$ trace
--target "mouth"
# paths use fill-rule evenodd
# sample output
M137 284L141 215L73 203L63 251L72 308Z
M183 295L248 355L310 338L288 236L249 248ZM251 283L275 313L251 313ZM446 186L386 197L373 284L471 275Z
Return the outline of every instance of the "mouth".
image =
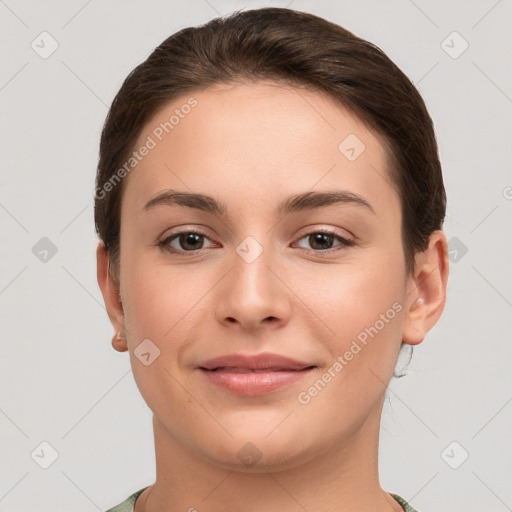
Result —
M238 352L221 356L203 362L196 368L205 377L208 384L212 384L224 391L237 395L256 396L279 391L300 381L317 368L309 362L297 360L284 355L268 352L253 354L242 353Z
M208 383L224 391L234 395L251 396L253 397L281 391L290 386L298 383L317 368L314 366L308 366L300 369L281 368L275 368L253 369L241 367L218 367L213 369L199 368Z
M224 366L210 369L202 367L198 368L206 371L216 372L237 373L259 373L282 372L301 371L308 370L314 368L314 366L309 366L300 368L278 367L273 367L256 369L252 368L242 367L236 367Z

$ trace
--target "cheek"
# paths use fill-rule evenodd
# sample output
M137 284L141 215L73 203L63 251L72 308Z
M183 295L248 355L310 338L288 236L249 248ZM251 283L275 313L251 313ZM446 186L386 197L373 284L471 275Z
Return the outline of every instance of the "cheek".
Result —
M325 324L334 332L322 340L329 352L331 358L311 386L301 389L302 394L297 397L305 422L322 417L325 424L333 425L334 432L341 423L350 430L356 431L377 401L381 398L392 375L401 341L402 305L401 289L403 283L400 279L402 268L390 260L381 260L382 265L368 262L369 266L340 268L338 272L331 273L329 280L321 279L321 274L315 282L324 285L313 293L306 285L301 292L309 298L305 300L320 318L322 322L316 321L316 325Z
M126 298L123 302L126 322L129 334L129 351L134 378L141 394L153 412L164 411L171 402L183 411L187 407L186 396L175 379L179 377L180 354L190 342L190 323L200 321L202 288L200 290L198 277L191 273L184 274L185 270L171 269L166 271L141 257L125 265L124 274L121 278ZM150 363L145 365L142 355L149 352Z
M123 291L127 299L123 301L125 315L127 322L134 333L139 336L152 337L162 341L171 336L181 323L186 323L193 310L201 306L200 301L205 289L205 281L199 273L188 267L178 265L174 267L159 263L155 263L155 259L140 255L133 258L128 257L122 270L121 282L124 286Z
M366 328L376 323L384 315L393 318L393 322L386 323L386 331L396 330L400 328L397 318L397 305L393 310L393 304L403 301L404 278L401 260L391 251L387 254L380 249L368 249L364 255L362 250L349 257L341 264L319 266L312 272L308 267L294 273L294 281L293 290L306 306L301 311L319 327L318 333L333 351L341 350L350 341Z
M314 384L311 393L305 388L303 398L312 402L303 410L307 414L326 414L335 425L342 418L353 418L355 426L382 395L392 375L401 341L403 288L403 263L394 251L369 251L363 256L337 268L315 273L315 287L303 285L301 291L308 306L322 319L315 324L328 326L322 331L328 333L322 341L330 354L330 360L322 371L323 381Z
M140 256L125 266L124 284L126 297L123 301L127 328L129 335L129 349L134 375L140 387L142 395L149 401L148 393L152 394L159 389L175 388L176 382L170 375L177 375L183 370L184 358L191 347L206 335L200 333L209 329L207 324L211 321L213 304L208 295L219 279L219 272L205 267L200 271L188 265L169 265L161 262L155 263L152 258ZM158 356L150 367L165 368L168 372L153 373L143 366L136 358L143 348L142 341L150 339Z

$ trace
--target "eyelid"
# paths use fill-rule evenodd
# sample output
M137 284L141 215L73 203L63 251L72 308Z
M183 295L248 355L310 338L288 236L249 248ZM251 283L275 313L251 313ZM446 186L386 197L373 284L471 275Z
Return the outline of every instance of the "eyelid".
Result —
M297 240L314 233L324 233L332 235L346 240L355 242L357 239L354 235L345 229L343 230L343 234L337 231L334 227L318 225L314 225L312 226L308 226L302 230L304 232L297 239Z

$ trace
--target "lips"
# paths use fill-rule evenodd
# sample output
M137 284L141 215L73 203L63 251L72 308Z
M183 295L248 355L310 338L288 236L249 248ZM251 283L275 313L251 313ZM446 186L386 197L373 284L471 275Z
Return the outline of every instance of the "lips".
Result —
M208 382L224 390L236 395L254 396L263 395L280 390L297 383L317 367L306 362L300 361L276 354L264 353L255 355L232 354L211 359L202 363L198 369Z
M270 353L263 353L253 355L237 354L233 354L222 356L208 360L200 364L198 368L213 371L221 369L224 371L229 371L241 373L267 371L265 372L276 371L299 371L314 366L311 363L299 361L282 355Z
M225 366L209 370L215 372L219 371L235 373L263 373L285 371L301 371L299 370L282 367L276 367L261 369L253 369L241 367L233 367Z

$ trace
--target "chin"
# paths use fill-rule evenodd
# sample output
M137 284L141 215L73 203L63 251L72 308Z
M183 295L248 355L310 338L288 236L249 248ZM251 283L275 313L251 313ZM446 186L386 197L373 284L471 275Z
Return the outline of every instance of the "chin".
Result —
M227 439L225 444L216 446L209 450L207 446L203 447L204 451L215 464L231 471L246 473L260 473L286 471L306 462L314 456L321 448L306 445L302 442L296 442L301 436L293 435L285 435L274 432L268 437L268 432L246 430L243 435L234 435L233 439Z

